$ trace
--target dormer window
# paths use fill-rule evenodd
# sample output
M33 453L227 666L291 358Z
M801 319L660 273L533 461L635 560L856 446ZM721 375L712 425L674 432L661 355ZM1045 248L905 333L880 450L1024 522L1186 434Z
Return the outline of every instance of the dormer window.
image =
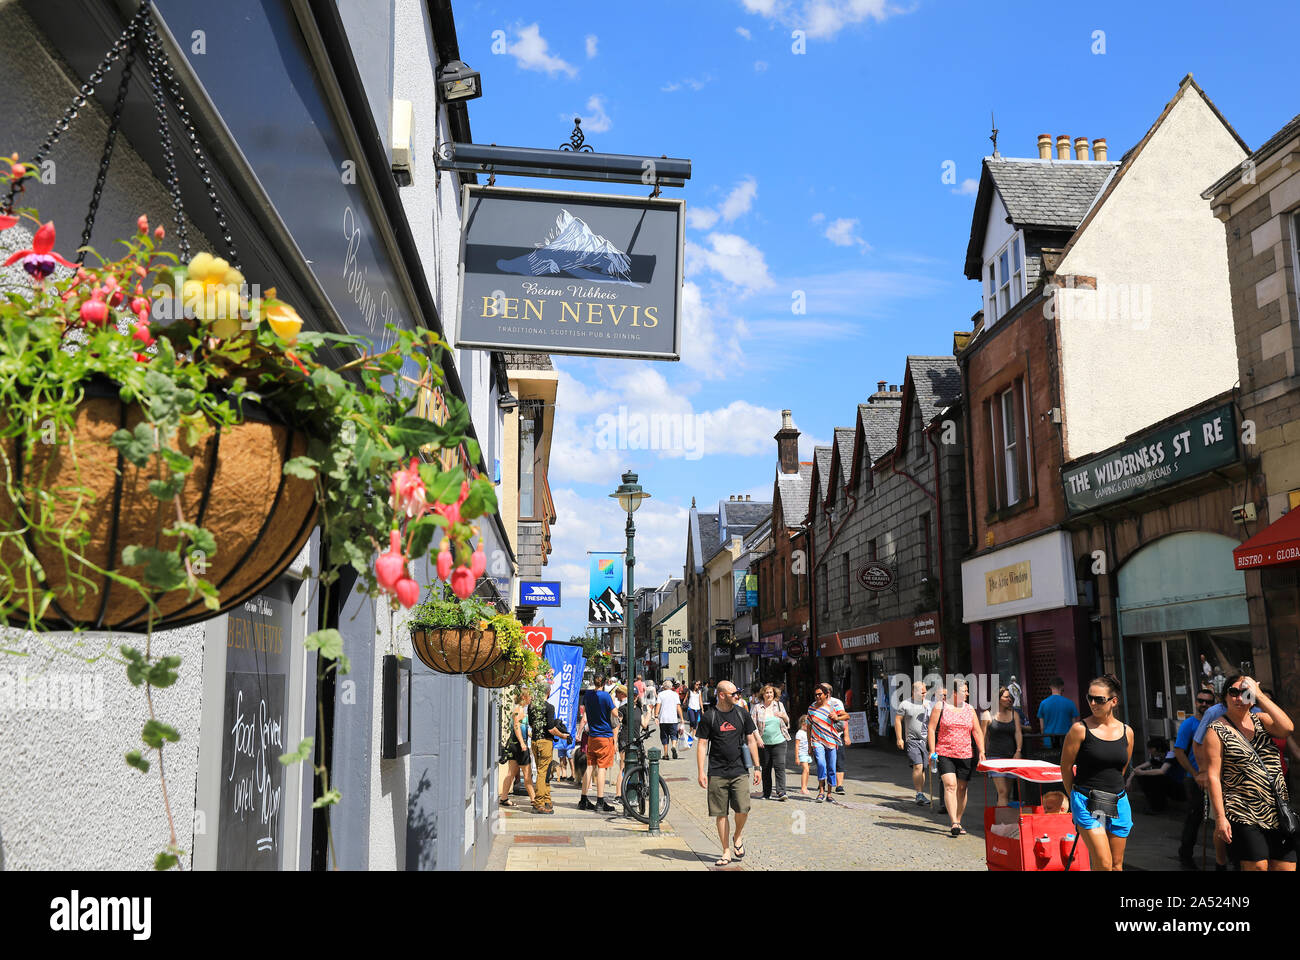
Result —
M1026 292L1023 259L1023 234L1018 232L985 264L985 290L986 324L990 324L1007 313L1010 308L1024 297Z

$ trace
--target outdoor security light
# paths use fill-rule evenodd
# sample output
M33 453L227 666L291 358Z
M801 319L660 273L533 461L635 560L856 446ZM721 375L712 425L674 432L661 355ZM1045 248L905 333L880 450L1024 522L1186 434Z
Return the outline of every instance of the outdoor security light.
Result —
M519 405L519 401L511 392L507 392L499 398L498 405L503 412L510 412L516 409Z
M454 60L444 65L438 72L438 90L440 99L445 103L475 99L482 95L479 73L471 69L462 60Z
M639 508L641 501L650 497L648 493L643 491L640 485L636 482L638 478L636 474L629 471L622 476L622 482L615 492L608 496L617 499L626 513L631 514Z

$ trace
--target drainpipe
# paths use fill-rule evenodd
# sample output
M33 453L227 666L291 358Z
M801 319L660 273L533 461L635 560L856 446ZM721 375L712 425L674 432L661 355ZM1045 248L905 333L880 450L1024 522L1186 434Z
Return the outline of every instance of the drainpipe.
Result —
M932 493L910 474L898 468L897 449L891 456L891 468L893 473L905 477L924 493L934 506L938 525L937 534L939 541L940 564L939 579L939 607L941 638L941 657L943 672L947 674L946 648L947 644L942 638L944 605L943 600L942 544L942 522L938 519L940 515L940 503L937 493ZM934 446L936 492L938 488L938 449ZM926 432L933 448L933 432L927 427Z
M809 592L810 604L810 628L809 645L811 649L807 652L814 681L817 676L817 668L816 659L818 655L817 648L818 630L817 613L819 596L817 596L815 570L816 572L815 551L815 523L810 516L802 524L808 546L810 586Z

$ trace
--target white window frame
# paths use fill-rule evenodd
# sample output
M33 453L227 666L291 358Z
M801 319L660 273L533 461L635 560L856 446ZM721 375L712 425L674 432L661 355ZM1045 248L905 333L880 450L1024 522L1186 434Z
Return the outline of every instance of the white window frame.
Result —
M987 322L991 324L1004 315L1026 295L1025 265L1025 248L1023 231L1018 230L1002 245L984 265L984 281ZM1008 260L1008 266L1004 275L1001 261L1004 254ZM1014 260L1018 254L1020 262L1018 268Z
M1014 381L1009 388L999 394L1000 415L1002 419L1003 437L1002 461L1006 476L1005 488L1006 492L1006 506L1013 506L1021 501L1021 492L1018 487L1019 482L1018 467L1019 441L1009 439L1012 435L1011 431L1017 428L1014 416L1015 386Z

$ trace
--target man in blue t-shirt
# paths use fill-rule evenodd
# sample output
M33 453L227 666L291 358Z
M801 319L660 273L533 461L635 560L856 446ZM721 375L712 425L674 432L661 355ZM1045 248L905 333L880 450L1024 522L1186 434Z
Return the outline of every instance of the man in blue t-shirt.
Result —
M1188 804L1178 854L1182 869L1197 870L1193 855L1197 834L1200 830L1204 815L1204 779L1201 775L1192 744L1205 714L1215 707L1215 697L1211 687L1203 686L1196 693L1194 715L1187 716L1181 723L1177 732L1174 747L1174 756L1177 763L1188 774ZM1215 836L1216 862L1226 864L1226 855L1221 841Z
M1050 749L1054 744L1062 746L1064 736L1068 734L1073 723L1080 716L1075 703L1062 695L1065 683L1062 677L1055 677L1050 681L1051 695L1043 700L1039 705L1037 715L1040 733L1046 735L1043 744L1044 749Z
M615 754L614 742L619 726L613 698L603 689L606 678L598 674L594 679L594 688L582 692L581 701L584 708L588 730L587 751L588 764L583 778L582 790L578 809L611 813L616 809L604 799L604 792L606 773L613 765ZM596 803L592 804L586 795L594 778L596 786Z

